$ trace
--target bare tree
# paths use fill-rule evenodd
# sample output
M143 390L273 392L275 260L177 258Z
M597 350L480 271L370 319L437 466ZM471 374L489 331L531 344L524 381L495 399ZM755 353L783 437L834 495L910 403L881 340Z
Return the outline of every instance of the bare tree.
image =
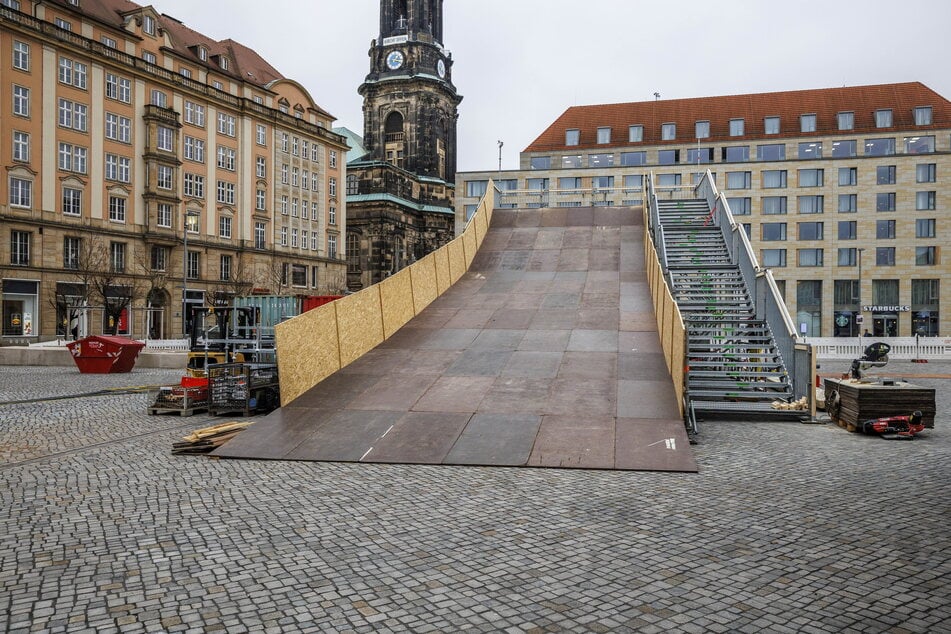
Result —
M216 306L228 306L232 304L235 297L247 296L255 285L253 272L248 263L249 258L240 253L236 257L232 257L230 270L226 279L220 279L224 276L219 273L219 280L209 293L211 305Z
M260 277L263 283L269 290L273 289L273 295L284 295L286 291L290 288L290 264L286 262L281 262L277 258L273 258L265 267Z

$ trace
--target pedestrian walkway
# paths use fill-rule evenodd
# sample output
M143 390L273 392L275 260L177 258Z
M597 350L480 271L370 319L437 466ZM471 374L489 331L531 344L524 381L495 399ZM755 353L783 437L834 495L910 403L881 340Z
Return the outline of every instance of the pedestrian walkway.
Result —
M495 210L489 232L468 274L390 339L228 443L214 454L221 457L322 461L515 466L672 471L697 471L659 340L644 265L642 214L629 208L558 208L533 210Z

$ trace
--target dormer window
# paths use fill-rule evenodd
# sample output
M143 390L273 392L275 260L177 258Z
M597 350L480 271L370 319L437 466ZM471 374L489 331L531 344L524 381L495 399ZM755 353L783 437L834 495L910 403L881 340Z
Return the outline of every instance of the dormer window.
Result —
M144 33L151 35L155 35L155 21L153 17L148 15L143 16L142 28Z
M223 56L219 56L219 65L221 69L227 71L229 68L229 61L227 57Z
M580 130L576 129L570 129L566 130L565 137L565 146L575 146L579 144L580 136Z
M800 116L800 122L801 132L805 133L808 132L815 132L817 129L817 114L805 114Z
M729 126L730 136L743 136L745 133L745 119L730 119Z
M662 125L661 134L662 140L674 140L676 137L676 123L664 123Z
M197 54L198 58L202 61L207 61L208 53L206 49L200 45L197 49Z
M892 126L892 110L888 109L875 110L875 120L877 128L886 128Z
M710 121L697 121L695 124L695 137L699 139L709 138L710 134Z
M914 110L914 115L915 125L932 125L932 107L916 107Z
M597 130L597 140L598 144L606 144L610 143L611 139L611 127L599 127Z

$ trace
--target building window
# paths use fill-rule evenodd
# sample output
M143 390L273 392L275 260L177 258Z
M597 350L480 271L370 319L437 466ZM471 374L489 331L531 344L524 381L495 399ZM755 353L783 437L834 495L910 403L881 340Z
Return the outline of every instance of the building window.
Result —
M165 190L171 190L173 187L173 182L174 168L160 164L157 168L157 188Z
M329 168L337 168L337 158L338 156L336 150L331 150L329 154ZM304 141L305 147L304 153L306 156L306 141Z
M787 238L787 227L786 223L761 223L761 239L764 241L785 241Z
M610 143L611 139L611 127L597 127L597 144L606 144Z
M150 267L152 271L166 271L168 264L168 248L163 246L154 246L151 248Z
M857 248L837 248L837 265L841 267L853 267L857 265Z
M151 92L150 104L163 108L167 108L167 94L154 88Z
M799 187L820 187L824 186L824 169L801 169L798 171L799 179Z
M286 133L282 133L281 138L282 152L287 153L288 151L289 138Z
M921 191L916 193L916 210L932 210L936 209L936 192L932 191Z
M620 164L623 166L629 166L646 165L646 151L639 151L637 152L622 152L620 155Z
M876 166L876 184L895 184L896 180L896 166Z
M54 20L54 24L59 28L66 31L71 31L71 23L67 21L57 17Z
M315 230L311 236L311 250L316 251L319 249L319 235Z
M800 131L804 133L813 132L817 131L817 115L813 114L805 114L800 116Z
M562 169L575 168L580 168L582 164L582 159L581 155L567 155L562 157Z
M173 132L171 129L164 126L158 126L157 131L157 149L170 152L173 151Z
M80 261L81 239L77 237L65 236L63 244L63 268L67 270L78 270L80 266Z
M292 168L292 172L291 185L295 187L299 187L299 176L300 178L299 168L296 167Z
M266 194L265 190L259 189L256 190L255 209L259 211L264 211L266 208Z
M86 173L87 153L87 149L66 143L59 143L59 169L83 174Z
M875 110L875 124L877 128L885 128L892 127L893 123L892 110L888 109Z
M10 264L13 266L30 266L30 260L31 232L12 230L10 233L11 238L10 249Z
M936 164L918 164L916 167L916 183L931 183L936 182Z
M219 278L220 281L227 282L231 280L232 262L232 255L220 255Z
M766 196L768 197L763 197L761 203L763 215L783 215L787 213L787 197L783 196Z
M732 214L736 216L739 215L750 215L752 209L751 198L747 197L729 197L727 200Z
M204 176L189 173L185 173L184 178L184 186L183 191L184 195L191 197L200 198L204 198Z
M104 35L100 37L100 42L105 46L109 48L116 49L117 47L117 41L113 38Z
M731 147L724 147L721 152L722 158L724 162L745 162L749 160L750 155L749 146L733 146Z
M780 117L773 116L771 117L764 117L764 130L765 134L780 134Z
M710 121L697 121L695 124L695 138L699 139L708 138L710 137Z
M811 248L807 249L798 249L798 266L803 267L820 267L824 266L824 250L820 248Z
M853 240L857 239L857 221L839 221L837 224L838 229L837 236L839 240Z
M876 239L895 239L895 230L896 222L893 220L876 220Z
M752 172L744 171L742 172L727 172L726 189L751 189Z
M824 222L801 222L797 223L798 237L799 240L824 240Z
M266 249L266 225L262 222L256 222L254 229L254 247L258 249Z
M189 136L184 136L184 149L183 154L185 159L200 163L204 162L205 141Z
M13 131L13 150L12 157L14 161L28 162L30 159L30 135L27 133L19 131Z
M682 174L659 174L657 177L657 187L675 187L681 185L682 179Z
M302 250L306 250L308 247L308 239L309 235L307 230L301 230L301 240L300 245Z
M798 158L801 160L805 160L818 159L822 158L822 142L807 142L805 143L799 143L798 148Z
M765 145L757 145L757 160L762 161L768 161L783 160L787 157L785 152L786 148L785 144L769 144Z
M309 142L303 138L301 141L301 156L305 161L308 157L309 151ZM330 167L336 167L336 154L332 152L332 156L330 158Z
M131 103L131 80L117 76L107 72L105 82L105 93L107 98L126 103Z
M307 284L307 267L303 265L298 265L296 264L291 266L290 277L291 275L291 285L297 287L305 287Z
M676 123L666 123L662 124L661 131L661 139L666 141L667 140L676 140Z
M865 156L883 156L894 155L896 150L895 145L895 139L891 138L877 138L873 139L866 139L865 144Z
M87 128L87 106L64 99L59 99L59 127L70 128L77 131L85 132Z
M223 146L218 146L217 153L217 167L230 171L235 171L235 166L236 153L235 149Z
M154 17L147 15L143 15L143 30L146 34L153 35L155 34L155 26Z
M915 125L923 126L932 124L932 107L916 107L914 110L914 117Z
M315 221L319 221L319 203L316 201L311 201L311 220ZM330 208L335 211L335 207Z
M843 131L854 129L854 112L840 112L837 116L838 130Z
M110 242L110 257L111 271L115 273L122 273L125 271L126 249L125 243L115 242Z
M844 141L833 141L832 146L832 158L850 158L856 156L857 141L852 140L848 140Z
M287 246L288 240L288 232L287 227L280 227L280 246Z
M846 167L844 168L839 168L838 177L838 184L841 186L853 186L857 185L857 168L853 167Z
M895 205L896 197L895 193L880 193L876 195L876 211L882 212L883 211L895 211Z
M31 207L32 201L32 181L11 176L9 182L9 205L16 207L23 207L27 208Z
M298 198L295 197L291 199L291 217L297 218L298 216L299 202Z
M658 165L671 165L679 163L679 150L658 150Z
M333 235L329 235L327 239L328 247L328 258L333 259L337 259L337 237Z
M292 139L292 156L299 156L299 138L295 136Z
M328 193L330 197L336 197L337 191L336 193L337 181L335 177L330 177L328 184Z
M65 58L60 58L59 63L59 72L58 77L60 83L70 85L85 91L87 85L87 78L88 68L86 64Z
M130 182L131 163L131 159L127 157L122 157L110 154L106 154L106 171L105 175L106 179L126 183Z
M632 143L637 142L643 142L643 125L630 125L629 128L629 137L628 141Z
M26 43L18 41L14 41L13 52L13 67L18 70L29 71L30 69L30 46Z
M205 106L188 101L185 101L184 108L184 121L189 124L203 128L205 124Z
M79 216L82 212L82 191L74 188L64 187L63 190L63 215Z
M546 170L551 169L551 156L537 156L531 158L530 163L530 168L533 170Z
M231 137L235 137L235 126L236 120L234 116L224 113L218 113L218 120L217 131L222 134Z
M838 212L843 213L857 213L857 194L840 194L838 197Z
M328 223L331 225L336 225L336 206L330 206L328 212Z
M934 238L936 235L936 219L916 219L916 238Z
M317 172L315 171L312 176L311 181L311 190L315 192L319 191L319 178Z
M764 170L762 173L763 188L785 188L787 185L787 174L786 170Z
M232 218L229 216L220 216L219 219L219 237L229 239L232 237Z
M187 254L187 261L186 274L189 279L199 279L200 275L200 252L190 251Z
M614 165L614 154L607 153L603 154L590 154L588 157L588 167L610 167Z
M217 183L217 202L223 204L234 205L235 195L235 184L226 181L218 180Z
M729 132L730 136L743 136L745 133L745 119L731 119L729 123Z
M153 65L157 63L157 59L154 53L145 50L142 54L142 59L146 62ZM158 103L153 105L159 105ZM161 106L164 107L166 106Z
M937 262L937 248L933 247L915 247L915 266L934 266Z
M131 142L131 119L112 113L106 113L105 122L105 134L106 138L128 144Z
M876 266L895 266L895 247L876 247Z
M167 203L159 203L157 206L156 223L158 227L169 228L171 227L172 219L172 206Z
M191 69L184 67L180 67L179 72L183 77L190 79L192 78L192 73Z
M125 222L126 216L126 199L121 197L113 196L109 196L109 220L115 222Z
M266 178L266 158L259 155L256 159L256 176L259 178Z
M787 266L786 257L786 249L763 249L761 252L761 261L764 267L771 268L779 267L779 268Z
M824 213L824 196L818 195L820 196L798 196L797 200L798 204L798 210L800 214L819 214Z
M920 136L916 137L904 137L905 153L908 154L919 154L934 153L935 149L935 136Z
M693 165L713 163L714 157L714 148L710 147L711 148L695 148L687 149L686 163Z
M280 202L280 212L283 216L288 214L288 195L282 195Z

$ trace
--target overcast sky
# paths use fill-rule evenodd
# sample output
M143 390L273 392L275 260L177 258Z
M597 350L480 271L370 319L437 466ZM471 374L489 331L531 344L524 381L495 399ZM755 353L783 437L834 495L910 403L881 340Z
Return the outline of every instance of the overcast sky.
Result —
M951 99L951 3L947 0L850 0L802 0L788 4L766 0L660 1L618 0L445 0L445 46L454 54L453 80L464 99L460 107L458 170L496 169L498 165L498 140L503 141L503 169L517 169L519 153L569 106L651 100L655 91L664 99L918 81ZM368 46L379 30L379 1L367 0L151 0L156 9L215 39L232 38L254 49L285 76L301 82L321 106L337 118L337 124L362 134L362 100L356 92L369 70Z

